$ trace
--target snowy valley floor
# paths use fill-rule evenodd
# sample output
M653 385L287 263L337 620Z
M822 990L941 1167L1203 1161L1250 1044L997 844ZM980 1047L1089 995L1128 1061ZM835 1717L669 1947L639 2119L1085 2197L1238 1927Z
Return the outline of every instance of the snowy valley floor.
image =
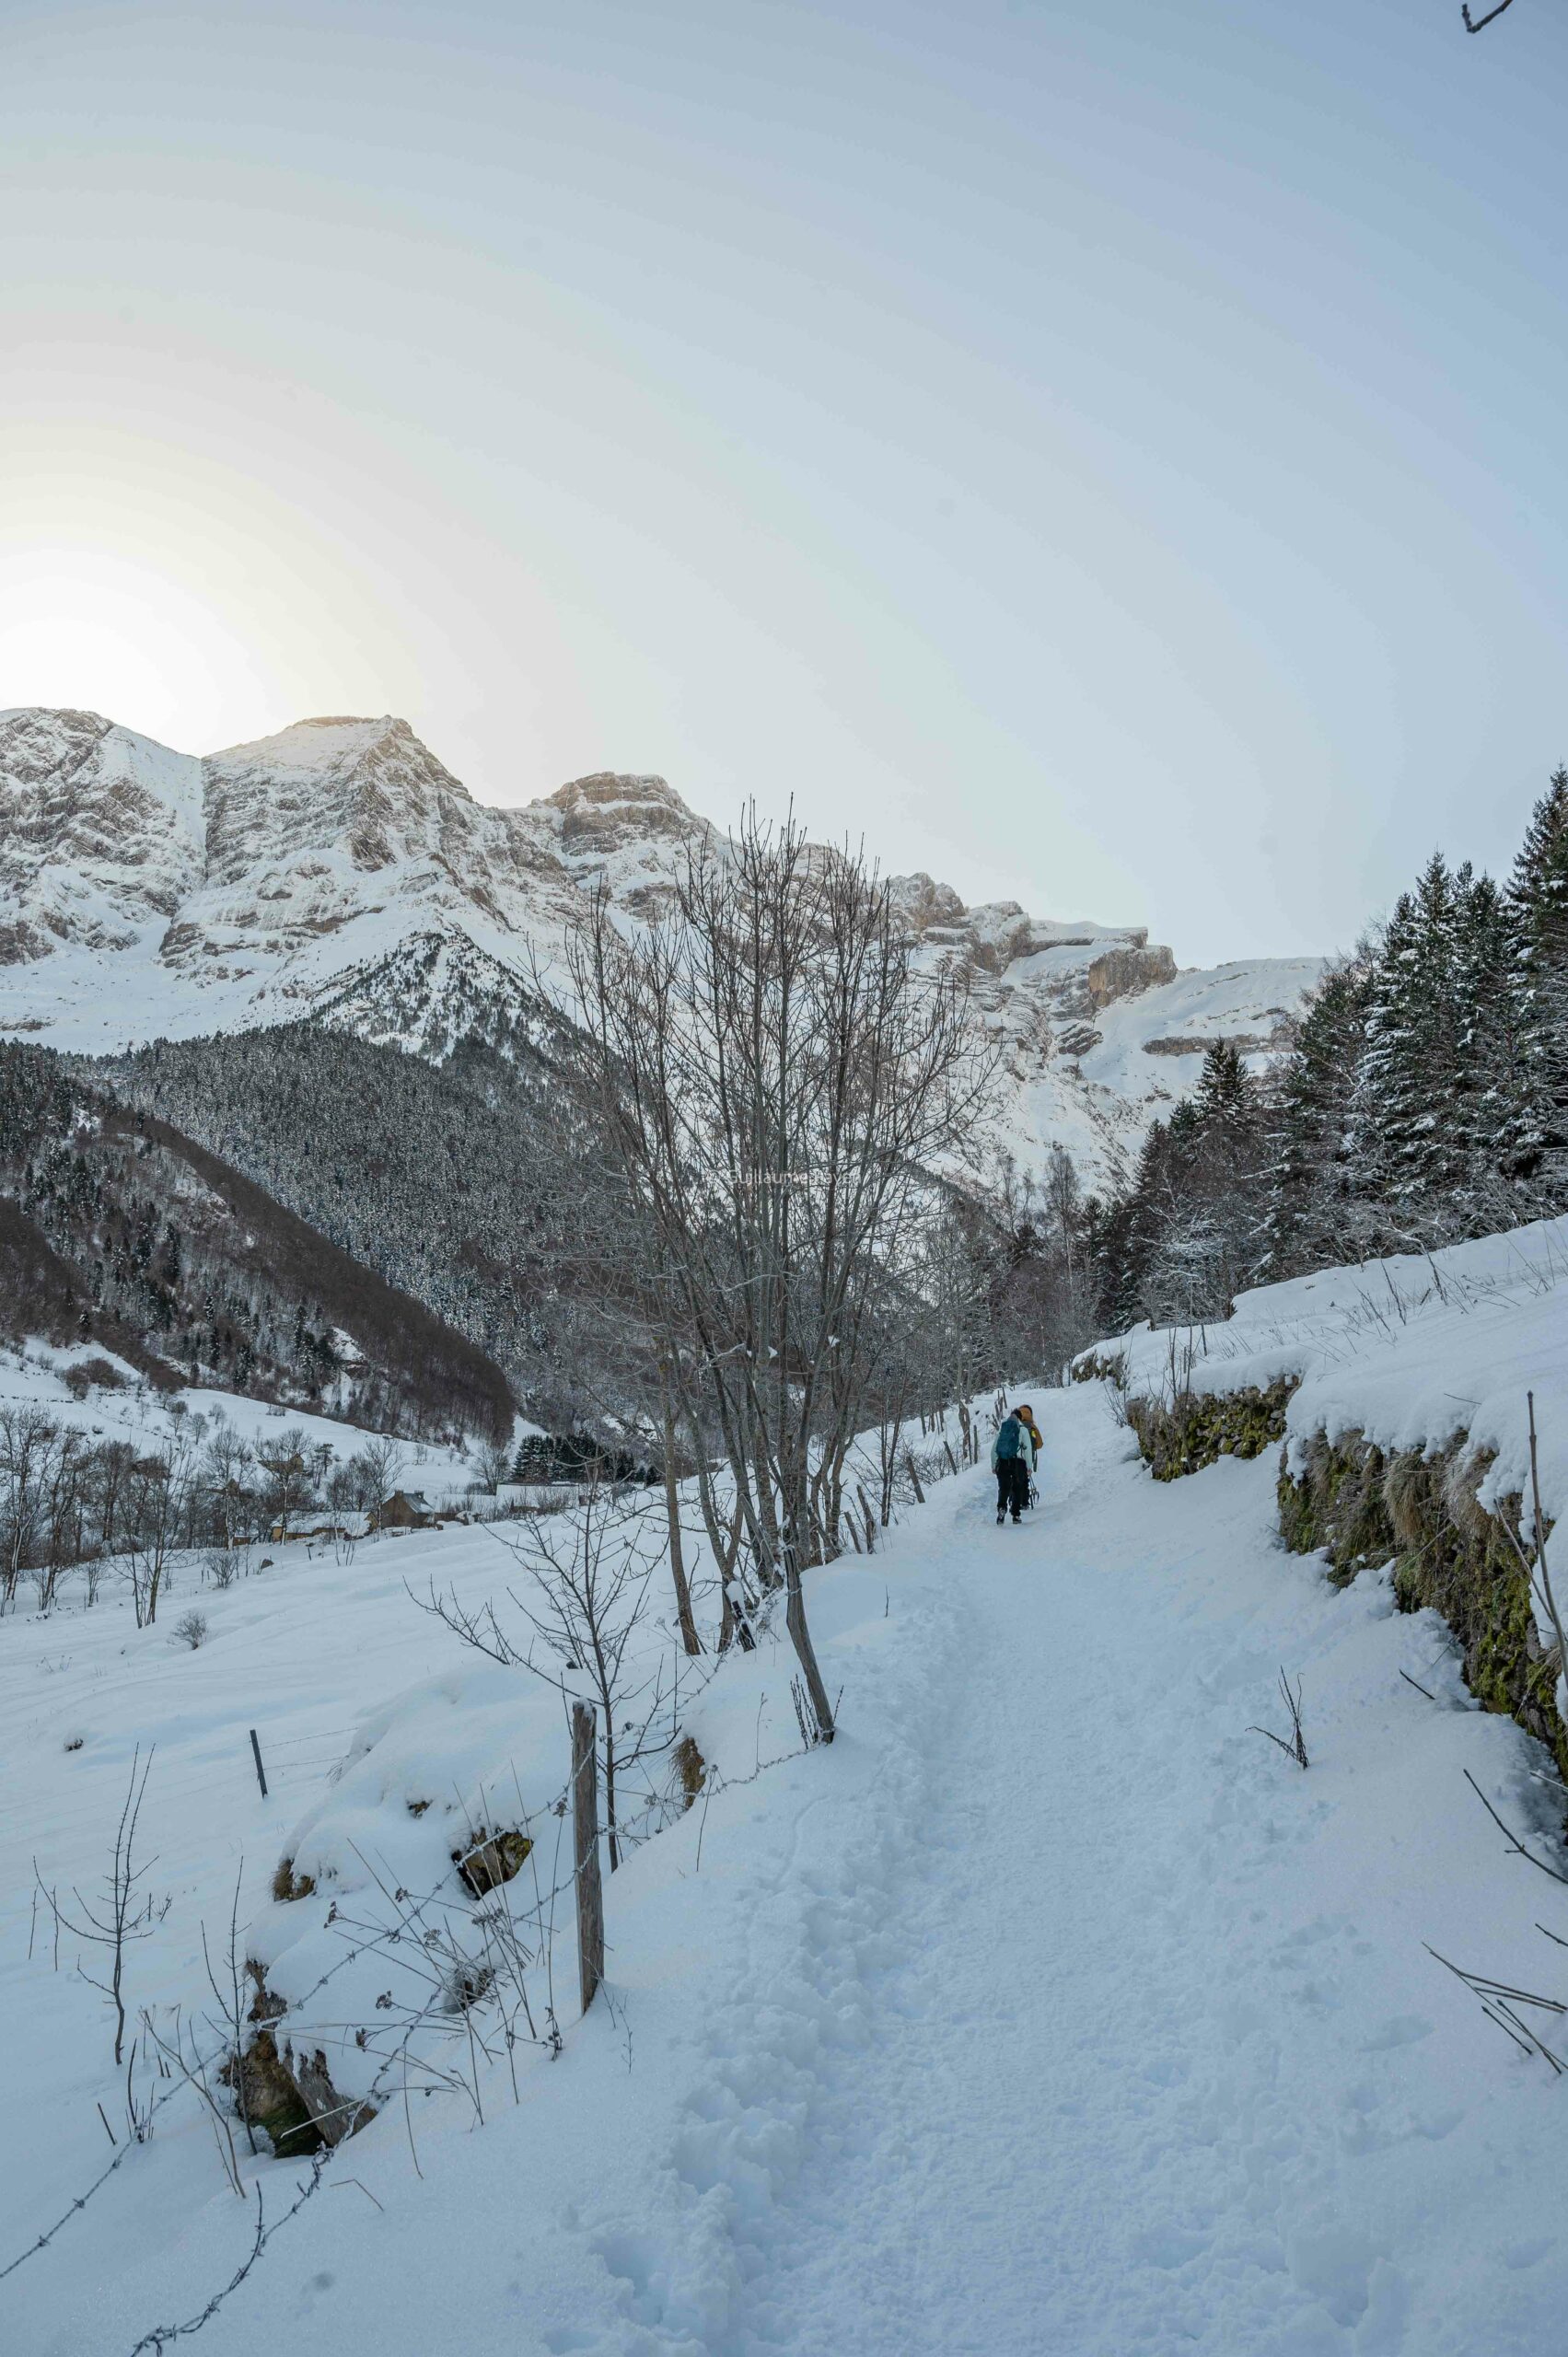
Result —
M419 2177L395 2110L354 2142L194 2345L223 2357L331 2350L335 2357L1539 2357L1568 2343L1568 2239L1560 2190L1568 2084L1516 2054L1423 1944L1504 1980L1568 1996L1568 1959L1535 1926L1568 1936L1568 1891L1509 1855L1462 1777L1467 1767L1514 1823L1545 1825L1552 1804L1526 1738L1469 1703L1434 1618L1400 1616L1376 1574L1340 1595L1273 1542L1272 1457L1156 1487L1096 1387L1034 1396L1047 1442L1040 1505L1021 1528L994 1529L986 1476L945 1481L880 1556L818 1576L812 1605L830 1685L843 1687L842 1739L728 1788L637 1853L607 1887L613 2005L599 2007L473 2128L443 2098L416 2122ZM148 2328L194 2314L241 2258L250 2228L196 2126L151 2144L43 2254L0 2284L0 2344L11 2357L128 2357ZM246 1673L263 1686L305 1656L317 1716L338 1727L430 1666L435 1637L365 1556L348 1573L323 1567L308 1620L244 1591ZM30 2103L0 2163L1 2264L62 2208L38 2041L103 2040L92 1994L26 1956L25 1877L0 1893L0 2074ZM80 1629L4 1630L6 1858L64 1841L66 1777L37 1749L41 1659L82 1656ZM703 1747L732 1781L784 1743L788 1661L764 1651L704 1703ZM235 1871L237 1797L181 1820L182 1907L216 1923ZM177 1784L181 1731L224 1716L222 1599L179 1707L149 1684ZM1279 1665L1301 1678L1311 1767L1305 1775L1248 1724L1279 1724ZM415 1579L471 1539L441 1535L389 1552ZM286 2207L301 2168L260 2164L270 2215ZM50 1725L86 1707L68 1664L52 1681ZM296 1803L273 1817L250 1880L262 1879ZM72 2111L110 2087L77 2073Z

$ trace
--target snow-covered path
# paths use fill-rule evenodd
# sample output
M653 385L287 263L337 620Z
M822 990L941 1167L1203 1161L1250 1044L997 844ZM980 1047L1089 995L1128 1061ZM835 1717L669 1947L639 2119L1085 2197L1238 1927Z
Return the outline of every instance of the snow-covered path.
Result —
M866 2030L819 2077L788 2199L773 2207L714 2351L1052 2357L1164 2357L1164 2352L1502 2351L1556 2344L1568 2259L1541 2188L1506 2167L1511 2096L1550 2133L1544 2070L1533 2083L1453 1999L1419 1938L1474 1950L1476 1832L1454 1761L1426 1800L1435 1715L1409 1711L1396 1672L1407 1657L1427 1673L1441 1631L1393 1616L1386 1588L1340 1597L1272 1545L1269 1467L1222 1466L1202 1481L1155 1492L1088 1394L1051 1400L1052 1455L1039 1511L1021 1529L994 1530L986 1483L968 1483L944 1554L963 1583L963 1659L894 1910L860 1947ZM1276 1643L1305 1671L1318 1711L1343 1722L1307 1779L1246 1725L1270 1714ZM1454 2146L1473 2099L1498 2131ZM1426 2055L1441 2015L1458 2028L1459 2049ZM1513 1731L1480 1719L1468 1732L1511 1751ZM826 1920L825 1988L843 1970ZM1432 1863L1447 1847L1458 1878L1446 1892ZM1527 1889L1497 1937L1518 1936Z
M1225 1463L1167 1488L1153 1485L1093 1389L1035 1398L1048 1438L1043 1500L1024 1527L995 1530L983 1476L944 1482L885 1556L822 1574L812 1605L830 1678L845 1686L841 1742L750 1777L761 1690L788 1685L783 1656L737 1666L737 1695L702 1733L731 1785L633 1858L610 1889L612 1994L479 2131L433 2108L419 2129L420 2177L392 2117L354 2142L345 2184L305 2211L206 2332L221 2357L265 2357L279 2345L399 2357L1529 2357L1565 2346L1568 2252L1558 2192L1565 2084L1516 2057L1423 1944L1506 1979L1556 1985L1539 1918L1568 1936L1551 1886L1508 1857L1462 1780L1466 1767L1519 1818L1546 1814L1519 1731L1469 1704L1433 1617L1397 1615L1387 1583L1368 1573L1342 1595L1272 1541L1272 1465ZM246 2230L218 2196L139 2258L126 2210L112 2278L85 2289L74 2272L92 2237L41 2263L17 2346L26 2357L118 2356L151 2321L188 2315L230 2270ZM1279 1664L1302 1678L1312 1766L1306 1775L1248 1726L1278 1720ZM269 2205L281 2208L298 2172L268 2164Z
M876 2034L824 2095L791 2212L748 2296L738 2347L854 2351L1086 2351L1104 2301L1108 2247L1119 2241L1129 2177L1140 2174L1141 2128L1168 2072L1158 1990L1174 1972L1158 1901L1163 1882L1147 1819L1128 1828L1125 1729L1080 1707L1110 1682L1101 1628L1083 1607L1082 1569L1053 1547L1047 1512L1016 1535L975 1528L969 1689L920 1840L921 1855L889 1936L900 1958L875 1986Z
M1206 1663L1143 1639L1112 1585L1127 1575L1103 1508L1104 1434L1094 1417L1057 1415L1057 1456L1036 1515L1016 1532L991 1527L985 1485L973 1485L962 1522L968 1626L963 1686L902 1909L885 1932L899 1958L870 1991L876 2031L822 2091L796 2192L736 2317L735 2351L992 2351L993 2357L1087 2357L1090 2351L1398 2347L1410 2286L1335 2198L1345 2121L1378 2106L1365 2054L1342 2054L1338 1997L1319 1976L1346 1964L1350 1923L1326 1917L1246 1961L1191 1817L1194 1782L1179 1754ZM1426 2034L1413 2018L1381 2025L1382 2051ZM1326 2330L1282 2340L1281 2323L1309 2308ZM1255 1478L1237 1503L1243 1526L1257 1524ZM1208 1500L1204 1520L1214 1539L1228 1521ZM1288 1771L1261 1752L1252 1765L1281 1781Z

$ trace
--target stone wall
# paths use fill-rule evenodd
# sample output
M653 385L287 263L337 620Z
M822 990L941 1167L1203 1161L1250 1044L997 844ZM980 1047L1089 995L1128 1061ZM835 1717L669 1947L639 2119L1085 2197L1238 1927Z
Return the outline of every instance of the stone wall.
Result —
M1508 1715L1549 1748L1568 1781L1568 1732L1556 1706L1556 1654L1543 1645L1531 1607L1530 1582L1519 1556L1521 1500L1515 1494L1483 1507L1478 1493L1493 1460L1462 1434L1440 1454L1384 1451L1355 1432L1333 1441L1318 1432L1298 1452L1295 1471L1282 1450L1277 1489L1279 1527L1285 1548L1299 1554L1324 1550L1332 1582L1347 1585L1363 1567L1392 1563L1394 1592L1402 1610L1434 1609L1446 1620L1460 1648L1465 1680L1485 1708ZM1251 1458L1283 1439L1295 1378L1283 1378L1271 1387L1218 1395L1179 1392L1173 1401L1123 1394L1125 1418L1156 1480L1171 1480L1230 1455ZM1077 1380L1109 1379L1121 1388L1122 1363L1110 1355L1084 1358L1073 1369Z
M1555 1655L1543 1646L1534 1620L1527 1577L1515 1544L1521 1535L1520 1499L1510 1495L1487 1510L1477 1495L1492 1459L1462 1435L1443 1453L1429 1457L1418 1450L1387 1454L1356 1432L1330 1443L1322 1433L1311 1437L1295 1474L1282 1461L1278 1488L1280 1527L1286 1546L1297 1553L1326 1550L1332 1580L1346 1585L1365 1564L1394 1562L1394 1592L1403 1610L1433 1608L1446 1620L1460 1648L1465 1679L1484 1707L1509 1715L1552 1751L1561 1771L1568 1778L1568 1736L1555 1702Z

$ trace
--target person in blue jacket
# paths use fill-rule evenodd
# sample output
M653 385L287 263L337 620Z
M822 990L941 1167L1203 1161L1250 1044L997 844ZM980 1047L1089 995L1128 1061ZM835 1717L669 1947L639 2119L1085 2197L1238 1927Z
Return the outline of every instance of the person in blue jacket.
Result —
M991 1463L998 1482L996 1521L1001 1527L1010 1511L1013 1523L1019 1523L1023 1506L1028 1503L1035 1462L1035 1446L1032 1435L1032 1411L1028 1406L1009 1413L999 1425L992 1446Z

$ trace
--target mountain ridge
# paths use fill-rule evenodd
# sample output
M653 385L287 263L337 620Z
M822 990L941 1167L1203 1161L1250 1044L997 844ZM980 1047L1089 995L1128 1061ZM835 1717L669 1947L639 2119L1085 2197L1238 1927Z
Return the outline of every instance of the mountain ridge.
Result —
M581 909L586 888L603 888L627 922L649 921L668 906L683 845L720 834L660 776L592 772L521 805L482 804L398 716L327 714L205 756L186 755L87 710L21 707L0 714L0 1034L87 1054L308 1018L437 1058L463 1035L498 1044L517 1014L509 1004ZM1229 1037L1256 1057L1287 1042L1295 1010L1321 970L1319 959L1247 960L1184 972L1144 928L1035 918L1013 900L968 906L949 886L921 873L889 877L896 905L924 958L969 968L980 1022L1003 1035L996 1120L1005 1147L1027 1168L1063 1143L1095 1184L1114 1183L1155 1115L1187 1092L1209 1041Z

